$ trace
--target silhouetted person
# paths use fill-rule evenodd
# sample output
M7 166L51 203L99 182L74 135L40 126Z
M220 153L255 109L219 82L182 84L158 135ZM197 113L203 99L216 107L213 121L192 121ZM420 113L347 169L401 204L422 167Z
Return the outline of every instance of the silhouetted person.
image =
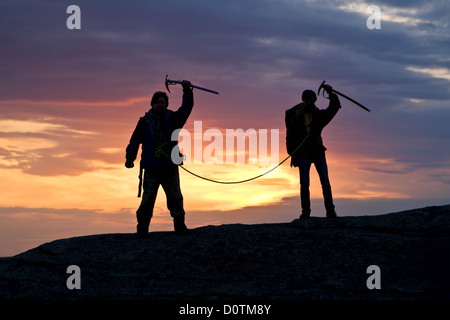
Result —
M182 234L189 232L185 224L185 212L183 206L183 198L180 188L178 167L170 158L174 149L179 152L177 139L173 142L171 137L174 130L181 128L186 122L192 110L194 102L192 89L189 81L182 81L183 97L181 106L176 112L168 109L169 100L166 93L159 91L154 93L151 102L151 109L139 120L126 149L126 168L134 168L134 162L137 156L139 145L142 144L141 163L141 173L140 177L142 180L142 170L144 170L143 193L141 203L136 213L137 219L137 232L139 238L147 235L159 186L162 186L167 198L167 206L173 219L175 232Z
M334 206L325 153L326 148L324 147L321 135L323 129L332 119L336 114L341 106L338 98L336 94L332 93L332 87L327 85L324 88L328 93L330 100L328 108L321 110L314 105L317 99L315 92L311 90L305 90L302 94L302 102L286 111L285 116L286 130L286 144L288 153L292 156L291 161L291 166L299 167L300 181L300 195L302 211L300 218L302 219L310 217L311 210L309 184L310 186L310 172L311 164L314 164L319 175L322 188L327 217L333 218L337 217ZM298 147L302 141L305 142L299 149ZM308 133L308 139L304 140Z

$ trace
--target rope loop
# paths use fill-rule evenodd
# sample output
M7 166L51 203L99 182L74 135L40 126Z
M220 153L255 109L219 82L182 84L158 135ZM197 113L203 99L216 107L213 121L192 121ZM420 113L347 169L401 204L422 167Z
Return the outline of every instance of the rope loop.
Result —
M238 184L248 182L259 178L271 172L280 166L286 161L301 148L309 136L309 132L307 134L301 143L294 150L294 151L277 165L271 169L261 174L254 177L242 180L236 181L220 181L201 176L187 169L181 164L178 166L180 167L187 172L192 175L198 178L211 182L221 184ZM159 158L161 154L171 159L162 149L161 146L159 147L158 147L156 151L157 155L155 155Z

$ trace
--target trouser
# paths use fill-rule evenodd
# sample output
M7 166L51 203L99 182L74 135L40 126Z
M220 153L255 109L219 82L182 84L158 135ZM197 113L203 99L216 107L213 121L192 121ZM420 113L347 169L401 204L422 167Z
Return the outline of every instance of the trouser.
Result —
M146 169L144 173L143 192L141 203L136 213L138 223L137 228L138 233L143 233L148 232L150 221L153 215L153 211L159 186L161 185L166 195L167 201L167 207L170 212L170 215L174 218L184 218L185 212L183 208L183 197L181 193L180 186L179 174L177 166L170 166L170 167L158 169L159 170Z
M300 194L302 210L302 213L309 217L311 211L310 196L310 192L309 188L310 184L310 171L311 165L313 162L319 175L322 188L323 196L327 215L332 215L335 211L335 207L333 203L333 199L332 194L330 181L329 180L327 164L325 155L310 158L304 157L299 157L300 187Z

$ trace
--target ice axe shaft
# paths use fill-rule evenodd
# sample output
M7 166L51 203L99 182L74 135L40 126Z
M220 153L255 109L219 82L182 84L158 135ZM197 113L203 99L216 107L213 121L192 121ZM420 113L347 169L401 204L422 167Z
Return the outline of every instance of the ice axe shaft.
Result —
M338 91L334 89L332 89L332 93L333 92L352 102L365 110L369 112L371 111L366 107L353 99ZM325 83L325 81L323 81L319 88L318 93L319 94L321 89L322 89Z
M370 112L370 109L369 109L363 105L351 98L343 94L336 90L332 89L333 92L341 96L357 105L367 111Z
M182 81L168 79L168 75L166 75L165 84L166 88L170 94L169 85L182 84ZM194 88L208 92L215 94L219 94L219 92L202 87L191 84L190 83L190 87Z

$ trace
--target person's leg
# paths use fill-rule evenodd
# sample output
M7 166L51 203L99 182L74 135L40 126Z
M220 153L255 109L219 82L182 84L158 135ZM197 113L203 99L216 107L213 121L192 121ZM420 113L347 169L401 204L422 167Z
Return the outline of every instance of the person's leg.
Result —
M187 228L185 224L185 212L183 206L183 197L181 191L180 184L178 166L175 166L164 169L164 177L161 182L163 188L167 198L167 206L171 216L173 217L175 231L178 233L183 233L187 231Z
M299 159L299 164L300 186L300 193L302 212L300 218L309 218L311 213L310 196L310 192L309 188L310 184L310 174L311 160L307 158L301 157Z
M319 176L322 187L323 196L324 200L324 204L326 209L326 217L336 217L335 207L333 201L331 186L329 179L327 164L325 156L318 156L314 161L315 166Z
M138 236L145 236L148 232L150 222L153 215L153 211L156 198L159 186L159 182L157 176L153 171L149 170L145 170L144 177L143 189L143 193L141 203L136 213L137 221L137 232Z

